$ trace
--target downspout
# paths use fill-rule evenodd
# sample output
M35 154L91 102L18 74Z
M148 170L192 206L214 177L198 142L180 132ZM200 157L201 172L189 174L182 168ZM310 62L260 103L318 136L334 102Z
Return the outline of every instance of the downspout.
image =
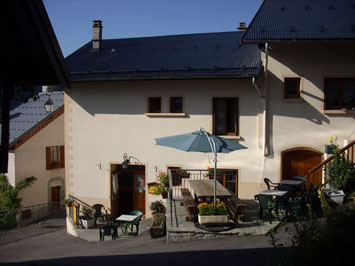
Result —
M269 128L268 109L268 102L269 100L268 93L269 95L268 86L268 45L269 47L268 43L265 43L265 62L264 81L265 104L264 109L264 144L265 142L264 151L264 155L265 157L269 155L270 154L269 143L269 134L268 126Z
M252 83L255 88L256 89L262 103L263 109L263 145L264 157L268 156L269 154L268 139L268 117L267 119L268 113L267 111L268 107L268 93L267 80L268 74L267 76L268 56L268 43L265 43L265 61L264 82L264 94L262 93L260 89L257 85L255 81L255 77L252 78Z

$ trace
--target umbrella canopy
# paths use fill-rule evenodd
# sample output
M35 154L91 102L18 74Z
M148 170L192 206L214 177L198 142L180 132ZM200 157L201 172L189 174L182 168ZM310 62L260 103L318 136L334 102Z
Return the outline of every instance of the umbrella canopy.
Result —
M211 146L209 138L214 142L217 153L228 153L233 151L247 148L236 141L227 139L210 134L202 128L198 131L192 132L190 133L171 136L159 138L156 138L156 145L166 146L189 152L214 152Z
M166 146L189 152L213 152L214 156L214 206L216 206L216 180L217 158L217 153L228 153L236 150L245 149L247 148L234 140L231 140L209 134L204 128L200 128L200 130L194 132L172 136L159 138L156 138L156 145Z

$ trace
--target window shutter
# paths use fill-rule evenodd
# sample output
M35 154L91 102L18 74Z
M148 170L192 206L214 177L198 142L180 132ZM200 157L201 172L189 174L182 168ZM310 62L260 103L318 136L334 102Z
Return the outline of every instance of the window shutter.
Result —
M64 168L65 166L64 150L64 146L60 146L60 168Z
M50 170L51 168L50 169L51 162L50 157L51 159L51 151L50 147L46 147L46 170Z

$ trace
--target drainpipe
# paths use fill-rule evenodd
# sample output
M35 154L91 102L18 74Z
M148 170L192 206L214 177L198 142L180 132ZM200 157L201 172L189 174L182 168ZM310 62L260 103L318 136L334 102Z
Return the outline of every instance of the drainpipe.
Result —
M252 78L252 83L255 88L256 89L262 103L263 109L263 147L264 155L265 157L269 155L268 130L268 111L267 113L268 105L268 89L267 85L268 69L267 70L268 62L268 43L265 43L265 61L264 82L264 90L263 88L264 93L265 94L263 94L258 86L257 86L255 77Z
M265 157L269 155L270 154L269 149L269 132L268 127L269 129L268 108L268 102L269 100L268 93L269 95L268 86L268 43L265 43L265 62L264 81L264 94L265 92L264 98L265 96L264 103L264 150L264 155Z

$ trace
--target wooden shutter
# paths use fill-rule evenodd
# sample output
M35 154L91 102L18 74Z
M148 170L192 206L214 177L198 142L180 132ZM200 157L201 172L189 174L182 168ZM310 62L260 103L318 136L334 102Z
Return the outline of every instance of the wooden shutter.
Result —
M50 170L51 168L51 149L50 147L46 147L46 170Z
M64 168L65 166L64 150L64 146L60 146L60 160L61 158L60 163L60 168Z

